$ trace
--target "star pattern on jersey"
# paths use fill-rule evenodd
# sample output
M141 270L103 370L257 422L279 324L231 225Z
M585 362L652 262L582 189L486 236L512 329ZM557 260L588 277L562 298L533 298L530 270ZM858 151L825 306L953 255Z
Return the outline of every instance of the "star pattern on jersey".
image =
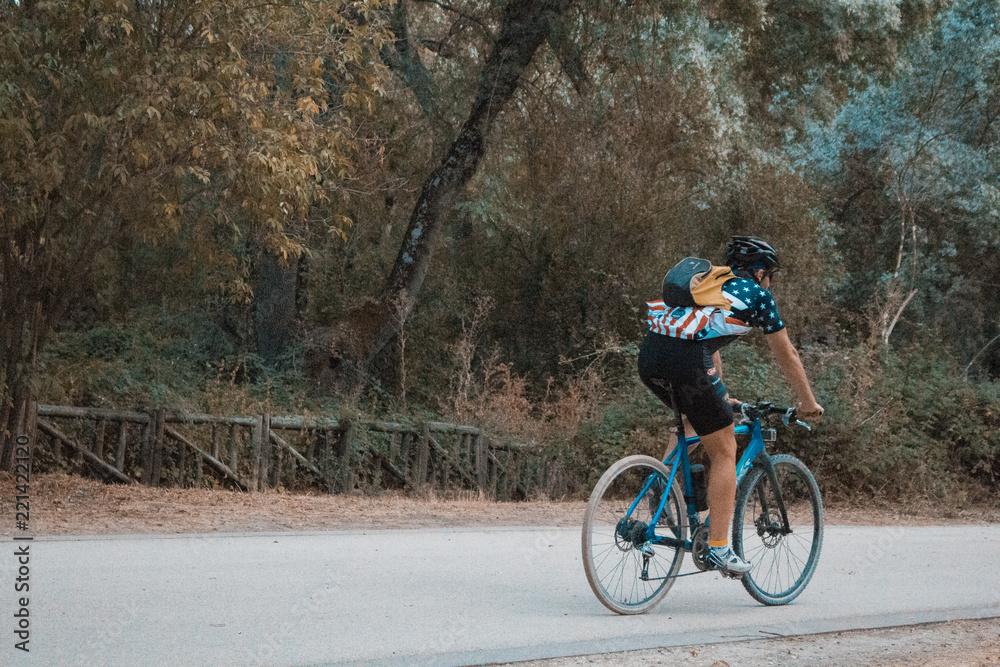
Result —
M785 326L778 313L777 306L770 292L759 285L747 279L740 279L743 283L732 291L747 295L748 311L745 316L748 323L763 330L765 334L773 333L781 330Z

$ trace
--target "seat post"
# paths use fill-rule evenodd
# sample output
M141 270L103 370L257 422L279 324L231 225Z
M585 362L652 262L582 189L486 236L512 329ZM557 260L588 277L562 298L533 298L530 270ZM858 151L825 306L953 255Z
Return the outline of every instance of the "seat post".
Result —
M678 405L677 393L672 384L668 386L671 400L671 406L674 412L676 421L675 423L677 431L678 441L687 437L684 432L683 417Z

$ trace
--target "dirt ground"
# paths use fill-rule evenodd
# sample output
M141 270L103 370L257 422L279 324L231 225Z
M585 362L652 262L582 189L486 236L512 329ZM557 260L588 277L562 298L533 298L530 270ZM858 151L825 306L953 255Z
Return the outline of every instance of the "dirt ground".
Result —
M199 489L166 489L108 484L92 479L66 474L33 475L29 491L31 533L37 536L66 535L145 534L311 531L365 528L381 529L531 525L568 527L581 525L585 501L493 502L476 497L445 499L435 497L417 498L398 495L363 496L315 494L300 495L272 492L260 493ZM824 507L827 525L887 525L985 524L1000 523L1000 507L980 507L942 510L926 503L892 506L862 507L829 503ZM0 472L0 502L0 526L0 536L12 537L15 532L14 481L11 475Z
M785 666L948 667L975 667L1000 665L1000 619L984 619L835 633L702 645L697 645L516 663L517 667L608 667L615 666L640 667L662 665L698 667Z
M534 525L568 527L580 526L585 508L585 501L498 503L474 497L451 499L398 496L300 495L273 492L252 494L221 490L187 489L156 489L139 486L107 485L96 480L63 474L33 475L28 491L29 531L22 532L16 529L14 478L0 472L0 537L30 534L34 536L319 531L360 528L377 529ZM742 665L931 665L938 667L957 665L1000 665L1000 618L841 633L662 649L521 663L537 667L682 664L724 667ZM907 525L1000 524L1000 507L942 508L926 503L864 507L833 503L825 506L827 525Z

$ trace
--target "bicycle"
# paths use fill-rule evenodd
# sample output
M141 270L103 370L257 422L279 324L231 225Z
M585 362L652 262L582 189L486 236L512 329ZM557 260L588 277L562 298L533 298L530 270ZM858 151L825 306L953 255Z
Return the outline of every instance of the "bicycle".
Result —
M699 513L708 507L703 498L696 498L688 449L699 442L698 437L686 438L678 411L678 443L662 462L647 455L628 456L614 463L601 477L590 496L584 519L582 538L583 561L588 581L597 598L609 609L620 614L644 613L661 601L677 578L712 570L707 560L709 515L702 521ZM743 586L753 598L764 605L785 605L804 591L816 568L823 540L823 508L819 489L811 472L801 461L787 454L768 455L766 444L777 439L770 420L779 414L784 425L809 426L797 420L794 408L778 408L767 402L743 406L749 422L736 426L736 435L750 435L750 441L738 462L736 502L731 534L733 551L755 567L742 577ZM684 553L690 551L696 571L679 575Z

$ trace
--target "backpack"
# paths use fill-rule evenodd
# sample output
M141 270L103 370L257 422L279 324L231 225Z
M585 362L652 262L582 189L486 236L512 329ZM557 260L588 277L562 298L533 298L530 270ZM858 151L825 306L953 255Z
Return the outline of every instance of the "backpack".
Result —
M727 309L731 307L729 300L724 297L721 292L723 284L736 276L728 266L714 266L707 260L694 257L687 257L679 262L665 274L662 285L662 293L664 304L669 307L699 307L711 306Z

